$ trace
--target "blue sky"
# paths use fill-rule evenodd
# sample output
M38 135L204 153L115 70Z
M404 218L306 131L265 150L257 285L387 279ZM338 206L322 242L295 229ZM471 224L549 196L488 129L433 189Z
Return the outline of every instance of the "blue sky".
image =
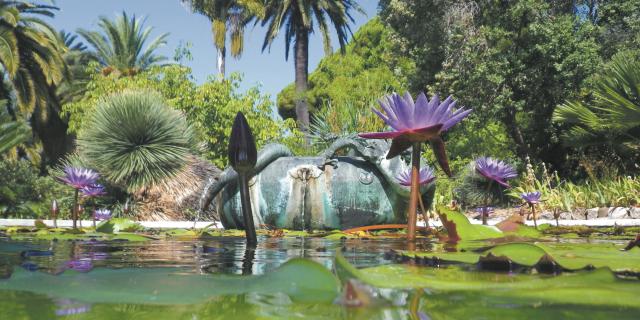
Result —
M208 76L216 73L216 53L213 45L209 22L206 17L192 13L178 0L56 0L54 4L61 9L51 21L56 28L74 32L78 28L97 30L97 18L102 15L112 17L124 10L128 13L146 16L146 26L154 26L151 39L162 33L169 32L168 44L158 51L171 59L174 55L174 51L180 41L192 43L191 52L194 60L185 63L193 69L193 74L198 82L204 82ZM271 95L274 100L279 91L294 80L293 60L285 61L284 52L284 42L281 38L273 44L270 51L261 52L264 30L261 26L252 27L245 34L245 48L243 56L238 60L227 58L227 73L240 71L244 76L241 88L245 89L255 85L261 85L262 91ZM364 23L375 16L377 11L377 0L361 0L360 3L367 15L355 13L356 22L352 28L354 32ZM309 72L313 71L324 54L320 37L314 34L311 39L309 63ZM332 39L334 50L339 47L334 35Z

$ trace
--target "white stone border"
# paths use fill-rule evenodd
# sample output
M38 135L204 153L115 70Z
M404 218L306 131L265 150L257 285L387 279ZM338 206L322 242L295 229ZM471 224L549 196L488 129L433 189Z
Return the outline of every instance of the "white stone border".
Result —
M561 226L588 226L592 227L623 226L640 226L640 219L619 219L597 218L599 219L581 220L560 220L558 221ZM136 222L147 228L162 229L172 229L176 228L187 229L194 228L194 221L138 221ZM35 219L0 219L0 226L14 226L31 227L35 226ZM222 224L218 222L199 221L195 225L197 229L209 226L211 228L223 228ZM73 225L71 220L57 220L58 227L69 228ZM556 225L556 220L537 220L538 225L547 224ZM83 220L78 224L86 227L91 226L93 222L90 220ZM442 223L438 220L432 221L428 224L433 227L441 227ZM492 226L502 221L501 219L490 219L487 224ZM48 227L53 227L53 220L42 220ZM472 224L481 224L481 220L469 219ZM533 227L533 221L529 220L524 223ZM424 222L420 221L417 226L424 226Z
M166 229L180 228L185 229L189 229L194 227L194 221L138 221L136 222L147 228ZM0 226L14 226L31 227L35 226L35 219L0 219ZM221 222L214 222L200 221L195 224L195 228L203 228L209 226L212 228L223 228ZM72 220L57 220L57 226L67 228L72 226ZM88 226L92 226L93 222L92 220L83 220L78 222L79 225L87 227ZM42 220L48 227L53 227L53 220Z

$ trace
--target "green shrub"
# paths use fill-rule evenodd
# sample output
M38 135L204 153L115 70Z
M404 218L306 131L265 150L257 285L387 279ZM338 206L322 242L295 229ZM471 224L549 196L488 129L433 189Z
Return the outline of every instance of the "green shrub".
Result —
M63 215L68 214L70 206L71 191L66 188L49 176L38 176L38 169L33 166L27 161L5 161L0 162L0 215L4 218L48 218L50 213L51 200L56 199L61 209L59 215Z
M160 183L176 174L186 163L191 149L197 145L193 132L183 115L165 104L163 99L159 94L149 91L127 91L104 97L78 136L78 144L81 156L86 159L90 166L96 169L110 182L132 192L144 187Z

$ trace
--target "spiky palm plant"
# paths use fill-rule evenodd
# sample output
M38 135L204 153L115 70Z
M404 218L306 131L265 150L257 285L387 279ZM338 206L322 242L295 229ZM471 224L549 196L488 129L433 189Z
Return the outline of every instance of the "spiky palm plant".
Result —
M553 116L553 120L568 126L568 131L563 137L567 145L580 148L596 145L605 145L613 147L620 156L629 158L630 153L638 156L640 152L640 61L627 54L614 56L609 67L596 81L592 101L568 101L556 108Z
M126 91L103 98L77 138L80 154L110 182L132 192L159 183L175 175L187 162L187 158L196 144L193 131L182 114L166 105L158 93L146 91Z
M227 35L230 39L230 52L232 57L240 57L244 48L244 33L246 25L252 21L256 16L260 16L263 12L264 8L261 0L181 0L188 4L192 10L209 18L213 35L213 42L218 52L218 71L224 77L225 71L227 44Z
M115 20L111 20L104 16L100 16L98 24L102 32L79 29L77 32L93 47L95 56L104 68L103 73L110 73L116 70L125 75L130 75L146 69L153 65L166 61L166 57L156 54L156 50L160 47L166 44L167 33L161 34L146 44L153 29L152 27L144 27L145 18L138 18L134 15L130 16L124 11L121 15L116 16Z

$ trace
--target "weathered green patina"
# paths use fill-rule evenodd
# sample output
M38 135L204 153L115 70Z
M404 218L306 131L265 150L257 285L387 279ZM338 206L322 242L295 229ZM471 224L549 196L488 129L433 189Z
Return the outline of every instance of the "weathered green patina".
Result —
M342 229L368 225L406 222L406 208L410 189L397 183L396 176L408 168L402 158L384 159L389 145L384 141L373 141L350 137L337 140L330 148L317 157L295 157L282 145L268 145L259 154L255 172L250 182L250 189L255 227L262 228L266 226L299 230L310 229ZM244 228L240 207L240 198L236 181L236 173L228 167L219 180L209 186L203 195L202 208L207 208L215 198L217 211L225 228ZM430 206L436 186L432 183L421 188L422 197L426 206ZM341 150L349 150L349 156L336 156Z

